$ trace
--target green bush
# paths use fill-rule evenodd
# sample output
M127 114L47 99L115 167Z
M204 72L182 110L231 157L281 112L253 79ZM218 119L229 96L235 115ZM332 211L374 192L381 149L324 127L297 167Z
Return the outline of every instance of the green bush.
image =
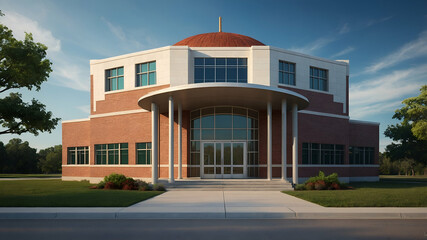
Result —
M156 191L166 191L166 189L163 184L154 184L153 186L153 190Z
M320 171L319 170L319 174L317 176L311 177L302 185L305 187L299 186L299 190L305 189L308 190L327 190L325 189L332 190L345 189L344 185L339 182L338 175L337 173L333 173L327 176L325 176L324 172ZM297 190L296 187L295 190Z
M305 190L306 188L305 189L305 184L297 184L296 186L295 184L294 190L300 191L301 190Z
M105 183L106 182L102 181L100 182L96 185L97 189L104 189L105 185Z
M141 180L136 180L136 183L138 190L143 191L150 191L152 190L152 186L146 182Z
M125 175L121 174L112 173L104 178L104 182L109 183L107 182L111 182L114 186L112 187L116 189L121 189L123 185L123 184L127 179Z

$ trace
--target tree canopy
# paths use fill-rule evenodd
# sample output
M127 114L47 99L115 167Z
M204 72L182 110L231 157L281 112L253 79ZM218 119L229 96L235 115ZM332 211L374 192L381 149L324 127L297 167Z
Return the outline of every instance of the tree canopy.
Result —
M36 91L40 90L41 84L47 80L51 71L51 62L46 58L47 48L44 44L34 42L31 34L26 33L25 40L21 41L14 38L12 31L0 23L0 95L11 89L27 88L29 90L35 89ZM25 132L29 132L37 136L39 132L49 131L50 133L55 127L60 119L52 117L52 113L45 110L45 105L34 99L29 103L25 103L22 99L22 95L18 93L9 93L8 96L0 96L0 125L5 129L0 131L0 134L21 134ZM0 10L0 16L3 15Z
M401 120L401 123L388 126L384 133L388 137L397 143L392 143L386 147L386 155L393 161L408 158L413 159L418 162L425 164L427 164L427 89L427 85L421 86L421 93L419 96L406 99L402 102L405 106L397 110L393 116L393 119Z

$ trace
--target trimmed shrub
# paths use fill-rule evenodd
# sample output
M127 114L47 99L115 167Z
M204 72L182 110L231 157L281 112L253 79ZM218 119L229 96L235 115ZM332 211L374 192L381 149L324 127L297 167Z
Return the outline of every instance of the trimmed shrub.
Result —
M147 183L147 182L140 180L136 180L137 189L141 191L150 191L152 190L152 186Z
M305 189L310 190L327 190L325 189L332 190L347 189L344 184L340 183L338 178L338 174L337 173L333 173L327 176L321 171L320 170L318 176L311 177L304 183L305 187Z
M123 185L123 181L124 183L127 179L125 175L121 174L112 173L104 178L104 182L107 182L105 183L111 182L114 186L113 190L114 189L121 189Z
M104 188L104 189L108 189L106 190L111 189L118 189L116 185L112 182L106 182Z
M295 184L294 190L298 191L302 190L306 190L305 185L306 184L297 184L296 186Z
M314 188L317 190L325 190L327 188L326 185L325 181L321 180L319 180L314 183Z
M166 189L163 184L154 184L153 186L153 190L156 191L166 191Z
M306 182L305 185L305 189L308 190L314 190L315 184L314 182Z
M122 189L125 190L137 190L138 188L138 187L135 180L132 178L127 178L122 184Z
M102 181L100 182L96 185L97 189L104 189L105 185L105 183L106 182Z

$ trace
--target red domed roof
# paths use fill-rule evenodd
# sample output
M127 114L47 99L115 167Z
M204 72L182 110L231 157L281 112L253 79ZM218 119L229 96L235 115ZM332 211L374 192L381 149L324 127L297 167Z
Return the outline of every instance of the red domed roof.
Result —
M250 47L256 45L266 46L264 44L250 37L243 35L233 33L219 32L211 32L213 33L208 33L195 35L182 40L174 44L174 46L179 46L200 47Z

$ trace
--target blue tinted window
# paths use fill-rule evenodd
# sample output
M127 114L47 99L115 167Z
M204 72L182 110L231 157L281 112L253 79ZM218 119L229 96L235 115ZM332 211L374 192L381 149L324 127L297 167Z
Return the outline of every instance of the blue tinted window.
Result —
M238 61L238 65L241 66L246 66L247 64L247 59L245 58L239 58Z
M205 65L215 65L215 58L205 58Z
M216 58L216 65L219 66L224 66L226 62L225 58Z
M247 83L247 58L195 58L194 79L194 83L213 82L236 82Z
M136 86L145 86L152 85L156 84L156 62L155 61L151 62L138 64L136 66L137 71L136 80Z
M227 82L237 82L237 67L227 67Z
M205 70L205 82L214 82L215 80L215 68L213 67L206 67Z
M225 72L225 67L217 67L216 70L216 82L225 82L226 76L225 74L226 70Z
M327 91L328 91L328 74L327 70L323 69L319 69L314 67L310 67L310 88L318 90Z
M195 58L195 65L198 66L203 66L204 64L204 58Z
M238 70L238 82L247 82L247 67L239 67Z

